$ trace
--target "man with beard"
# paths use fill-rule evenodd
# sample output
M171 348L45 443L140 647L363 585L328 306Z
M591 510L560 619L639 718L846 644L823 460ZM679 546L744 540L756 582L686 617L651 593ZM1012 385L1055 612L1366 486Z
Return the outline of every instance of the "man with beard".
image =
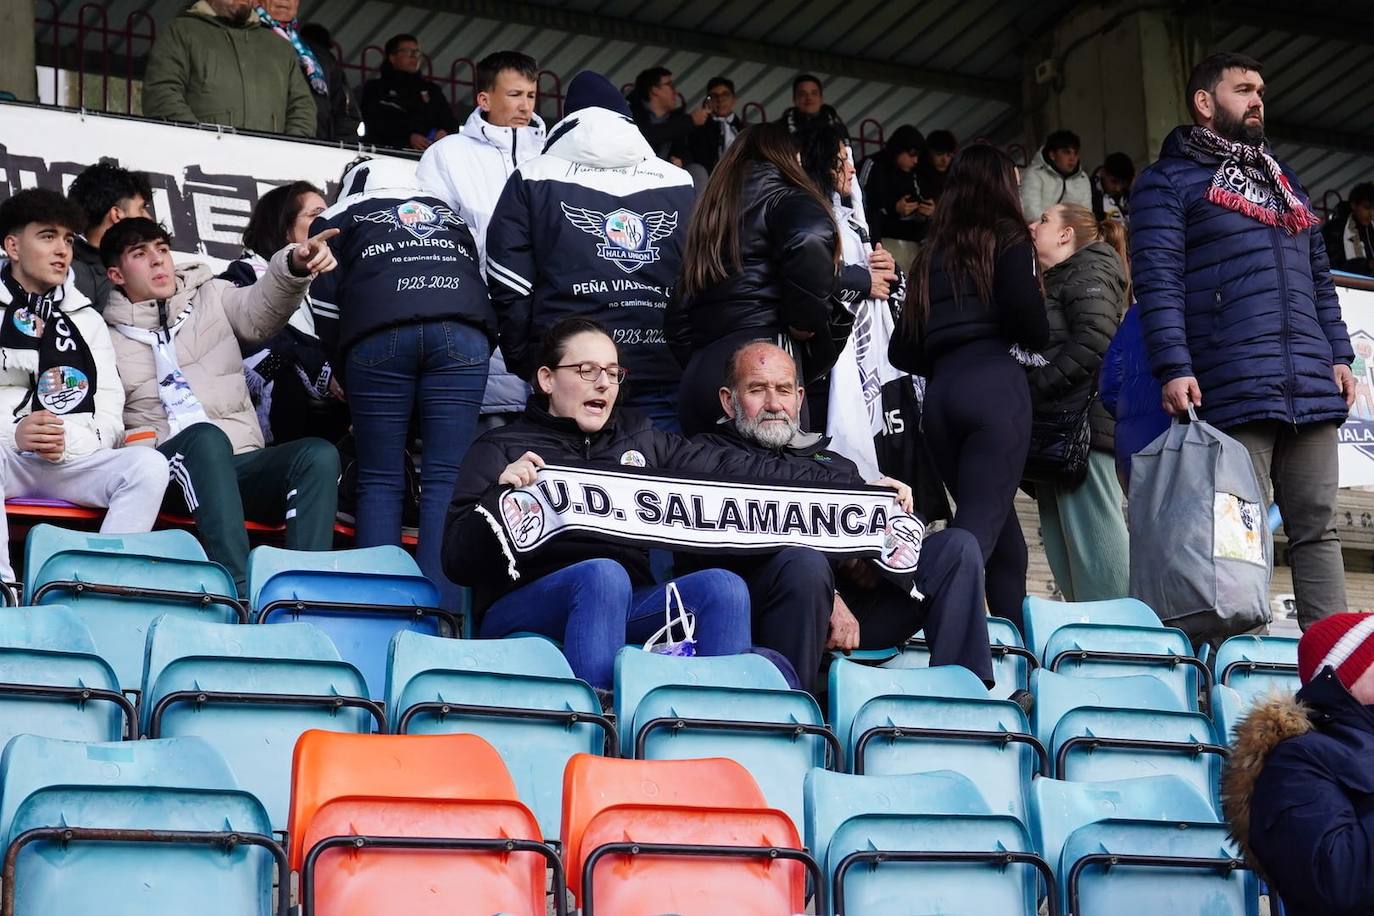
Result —
M197 0L160 32L148 58L143 95L143 112L147 117L194 123L211 123L247 130L312 138L316 132L316 105L294 48L264 27L252 0Z
M791 547L766 556L711 555L710 565L739 573L750 589L754 643L787 657L804 688L813 689L825 649L893 648L924 627L931 651L931 664L965 666L991 687L993 677L986 618L982 556L974 538L964 530L947 529L925 536L914 581L924 599L918 601L887 580L867 560L835 560L811 548ZM833 471L830 483L859 486L865 482L852 461L826 448L829 440L818 434L804 432L797 421L804 393L794 360L779 346L763 340L747 343L733 354L719 396L727 419L716 431L693 440L773 456L791 462L826 465ZM896 488L905 499L910 489L886 477L872 483ZM679 563L693 559L679 554Z
M1275 160L1265 140L1264 85L1259 61L1223 52L1200 62L1187 85L1194 124L1177 127L1164 142L1159 160L1142 172L1132 192L1131 251L1134 284L1152 372L1163 385L1163 408L1177 417L1195 406L1200 416L1246 445L1261 483L1270 482L1286 527L1300 626L1347 609L1341 548L1334 524L1338 474L1337 431L1355 397L1354 354L1331 277L1320 225L1294 173Z

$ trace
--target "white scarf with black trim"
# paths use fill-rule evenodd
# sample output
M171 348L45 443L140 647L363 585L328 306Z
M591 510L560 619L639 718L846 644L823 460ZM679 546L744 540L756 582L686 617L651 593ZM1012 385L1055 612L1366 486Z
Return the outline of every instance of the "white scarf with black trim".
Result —
M566 532L578 532L618 543L696 553L768 553L789 547L808 547L834 556L872 559L879 571L918 600L922 596L913 584L926 523L896 505L890 489L864 486L843 487L803 482L752 482L667 476L624 469L579 468L545 465L532 486L502 490L494 506L478 505L502 546L512 579L519 580L515 557L532 553Z

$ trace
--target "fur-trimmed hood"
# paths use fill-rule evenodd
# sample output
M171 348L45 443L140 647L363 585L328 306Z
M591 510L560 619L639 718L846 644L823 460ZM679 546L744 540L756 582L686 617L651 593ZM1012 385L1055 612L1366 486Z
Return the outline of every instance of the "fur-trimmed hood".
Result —
M1275 694L1258 702L1236 727L1233 747L1222 774L1221 788L1223 809L1233 837L1251 866L1258 868L1258 860L1250 846L1251 804L1255 787L1269 753L1283 741L1305 735L1313 729L1312 710L1291 693Z
M1294 695L1261 699L1236 728L1233 749L1222 777L1222 803L1234 836L1249 862L1282 898L1289 916L1374 916L1374 850L1368 843L1374 832L1374 707L1363 704L1339 681L1333 669L1327 666Z

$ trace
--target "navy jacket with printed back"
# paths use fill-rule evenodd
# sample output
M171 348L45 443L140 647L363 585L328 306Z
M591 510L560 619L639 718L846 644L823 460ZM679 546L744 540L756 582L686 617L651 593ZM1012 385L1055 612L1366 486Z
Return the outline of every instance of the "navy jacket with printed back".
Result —
M494 343L497 326L471 232L459 216L441 200L417 188L413 163L373 158L359 164L344 174L338 201L312 223L312 236L333 227L341 231L329 243L339 263L336 270L320 275L311 285L311 305L318 335L338 370L343 367L348 348L373 332L398 325L435 320L458 320L481 328Z
M1321 231L1312 228L1294 235L1208 201L1205 194L1221 161L1190 146L1190 126L1176 128L1164 142L1159 159L1143 171L1133 187L1130 241L1133 282L1153 374L1163 382L1187 376L1196 377L1202 394L1201 417L1223 429L1254 421L1273 420L1296 425L1345 420L1348 410L1333 378L1333 363L1352 363L1353 352L1332 279ZM1284 170L1295 193L1306 200L1295 175Z
M576 316L598 320L610 329L633 384L657 388L677 386L678 369L664 339L664 313L678 275L694 196L690 174L656 157L632 120L608 109L585 108L570 114L552 128L543 154L520 165L508 180L487 230L486 248L488 277L499 324L501 349L512 371L529 378L544 332L561 319Z

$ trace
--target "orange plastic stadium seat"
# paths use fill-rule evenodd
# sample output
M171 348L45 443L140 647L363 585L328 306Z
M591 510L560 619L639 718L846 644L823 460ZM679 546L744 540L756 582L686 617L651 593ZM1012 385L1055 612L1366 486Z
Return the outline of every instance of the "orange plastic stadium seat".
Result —
M742 765L724 758L677 761L614 760L581 753L571 758L565 771L562 839L569 880L579 905L595 916L646 916L665 912L684 916L716 916L723 913L791 916L806 909L807 860L794 824L784 812L769 808L757 783ZM763 850L792 850L794 858L739 854L702 855L703 851L652 852L652 844L705 847L746 847ZM640 843L640 852L595 853L603 845ZM595 856L590 886L584 886L583 868Z
M543 843L535 816L518 800L514 784L498 752L482 738L463 734L427 736L349 734L311 730L301 735L294 752L289 830L291 868L301 872L301 893L305 916L359 916L392 913L422 916L461 913L545 914L545 864L557 861L555 852ZM318 851L318 844L341 837ZM470 841L466 848L448 841ZM390 838L385 843L366 838Z

